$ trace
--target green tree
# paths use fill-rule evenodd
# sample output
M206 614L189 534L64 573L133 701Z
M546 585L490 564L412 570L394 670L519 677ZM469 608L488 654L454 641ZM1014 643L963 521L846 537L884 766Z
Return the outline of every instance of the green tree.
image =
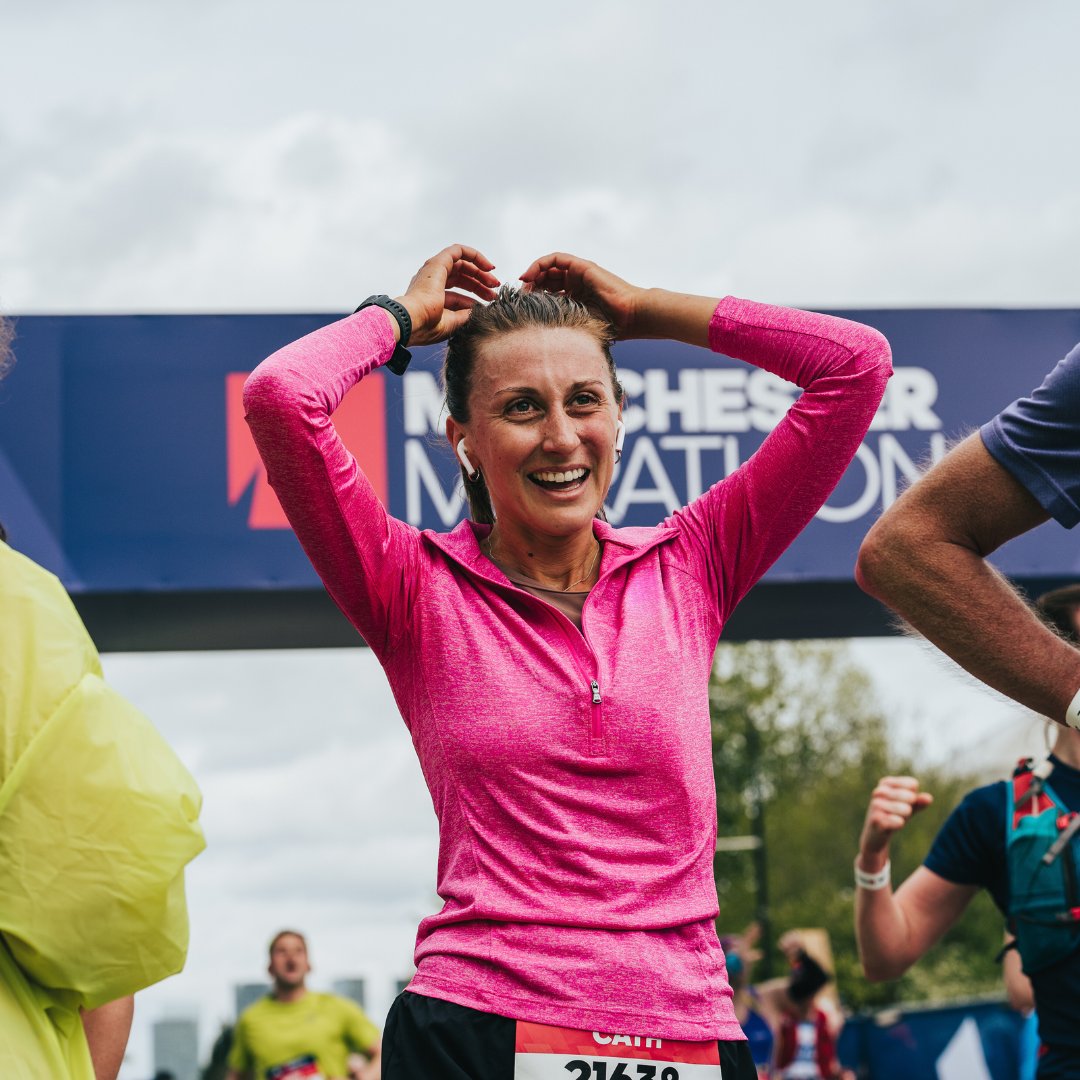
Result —
M719 647L710 688L719 837L764 834L764 857L771 929L766 947L787 927L821 926L831 934L840 996L852 1007L963 996L1000 988L1000 969L993 959L1000 947L1003 921L987 897L978 897L962 920L913 970L895 983L871 985L862 977L854 939L852 865L868 798L878 778L887 773L914 773L935 796L935 804L914 819L893 844L893 878L898 883L920 864L946 815L976 782L971 776L918 767L890 751L885 721L866 673L855 666L843 644L828 642L756 642ZM736 932L758 915L753 851L720 851L715 858L721 932Z

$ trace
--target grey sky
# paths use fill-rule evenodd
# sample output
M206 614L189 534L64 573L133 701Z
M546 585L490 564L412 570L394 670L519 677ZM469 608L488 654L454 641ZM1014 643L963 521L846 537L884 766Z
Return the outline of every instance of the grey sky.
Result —
M1026 5L982 2L650 3L438 4L422 0L395 4L99 0L95 3L0 1L0 307L8 312L347 311L371 291L399 292L425 256L454 239L479 245L511 279L534 257L557 247L581 253L640 283L805 305L1076 305L1080 212L1075 55L1080 9L1072 0ZM229 983L261 976L265 938L282 924L311 931L318 978L368 974L377 1020L389 1002L390 980L406 972L416 921L434 903L434 816L407 738L370 653L107 658L108 674L153 717L200 779L210 846L189 874L194 940L187 973L143 995L126 1080L150 1075L147 1022L167 1012L199 1011L205 1039L230 1012ZM909 643L859 643L903 746L919 740L934 761L979 748L1009 757L1026 722L953 678Z
M372 288L401 289L422 257L455 238L478 244L510 275L553 246L574 248L642 282L816 304L1070 304L1076 299L1071 263L1080 235L1073 44L1080 29L1080 10L1073 3L729 4L553 3L521 11L485 1L460 12L429 3L404 4L377 16L358 4L114 3L4 5L5 66L0 76L0 298L9 310L344 310Z

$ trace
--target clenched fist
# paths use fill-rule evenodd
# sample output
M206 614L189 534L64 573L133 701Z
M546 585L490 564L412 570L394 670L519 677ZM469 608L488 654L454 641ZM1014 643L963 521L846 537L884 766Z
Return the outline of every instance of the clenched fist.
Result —
M886 776L879 781L872 794L860 839L859 856L860 867L868 873L875 873L883 867L888 858L888 849L892 835L904 827L913 815L932 803L933 797L929 792L921 791L918 779L908 776Z

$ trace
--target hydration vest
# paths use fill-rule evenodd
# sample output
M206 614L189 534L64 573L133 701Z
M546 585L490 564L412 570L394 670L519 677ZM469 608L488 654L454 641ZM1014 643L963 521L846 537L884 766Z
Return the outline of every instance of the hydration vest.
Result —
M1046 780L1050 768L1033 769L1032 759L1022 759L1013 774L1008 796L1006 848L1010 898L1008 918L1026 974L1030 975L1061 961L1080 946L1080 814L1068 810Z

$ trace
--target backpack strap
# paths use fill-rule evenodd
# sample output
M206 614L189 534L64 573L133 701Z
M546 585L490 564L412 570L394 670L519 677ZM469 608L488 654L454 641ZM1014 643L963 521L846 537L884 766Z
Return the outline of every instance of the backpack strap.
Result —
M1011 784L1010 832L1017 828L1022 818L1029 815L1036 816L1058 805L1047 789L1046 779L1053 766L1048 759L1035 767L1031 758L1022 758L1013 773Z

